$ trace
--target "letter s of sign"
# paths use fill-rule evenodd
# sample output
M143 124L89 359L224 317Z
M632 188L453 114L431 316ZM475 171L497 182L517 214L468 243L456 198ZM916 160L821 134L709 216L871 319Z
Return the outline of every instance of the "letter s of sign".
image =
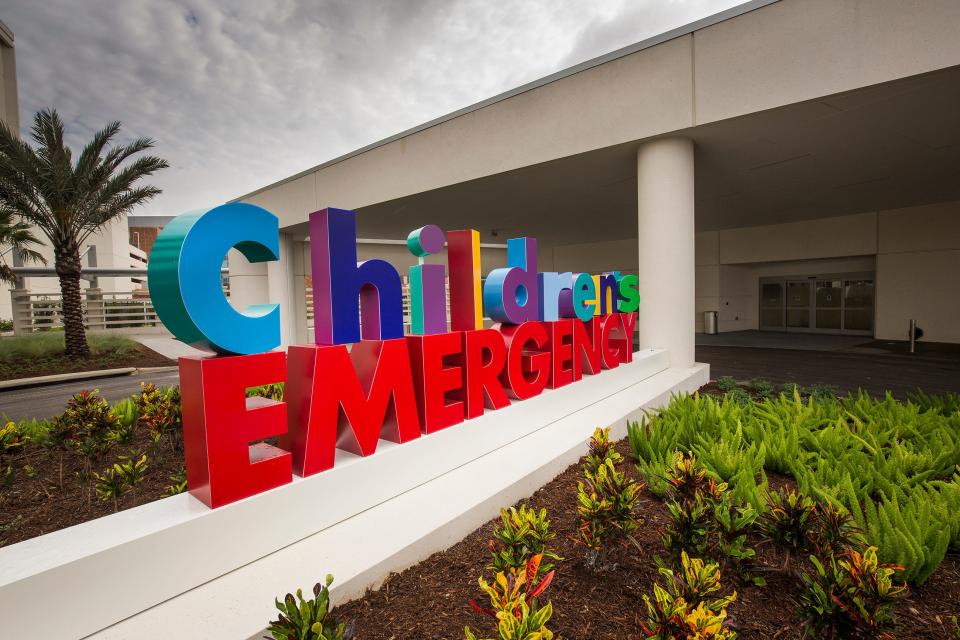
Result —
M163 323L180 340L195 347L223 354L252 354L268 351L280 345L280 320L278 304L254 304L239 312L230 305L222 291L221 268L226 252L235 247L252 263L279 260L279 231L277 218L265 209L251 204L237 202L222 205L201 213L181 215L166 225L156 239L148 261L148 285L155 309Z

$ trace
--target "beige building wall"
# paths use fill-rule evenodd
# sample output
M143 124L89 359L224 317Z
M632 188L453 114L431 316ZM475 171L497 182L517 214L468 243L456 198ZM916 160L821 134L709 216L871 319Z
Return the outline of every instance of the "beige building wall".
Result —
M281 228L306 221L309 212L331 205L354 209L615 145L639 141L709 123L941 69L960 64L955 25L960 24L960 3L955 0L784 0L681 34L671 34L596 63L586 63L547 81L526 86L352 154L334 160L238 198L264 207L280 216Z
M4 23L0 22L0 120L14 131L19 131L19 108L14 41L14 35Z
M879 213L880 242L877 263L878 279L876 332L879 339L905 339L909 320L913 317L924 331L924 341L960 342L960 228L960 201L885 211Z

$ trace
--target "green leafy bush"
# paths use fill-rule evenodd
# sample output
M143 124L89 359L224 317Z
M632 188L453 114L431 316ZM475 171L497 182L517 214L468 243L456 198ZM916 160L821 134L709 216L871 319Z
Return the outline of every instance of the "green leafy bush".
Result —
M303 597L302 590L298 589L295 595L287 593L283 601L275 600L275 605L280 613L277 620L270 622L267 630L275 640L345 640L346 628L343 623L337 624L329 619L329 588L333 581L333 576L327 574L324 585L317 583L313 589L313 598L308 600Z
M554 636L545 626L552 614L552 604L548 602L546 606L539 607L537 599L546 591L553 579L554 571L548 571L543 575L542 553L531 557L524 568L497 573L493 582L489 583L482 577L478 580L481 590L489 597L490 607L482 607L471 599L469 602L474 611L497 619L498 624L497 628L500 640L530 640L537 639L548 640ZM476 638L467 626L465 632L467 640Z
M738 388L737 381L731 376L720 376L716 381L717 386L721 392L727 393L734 390Z
M699 464L696 457L677 453L671 466L665 472L670 487L666 504L670 519L664 530L662 541L674 566L678 566L683 554L692 554L697 557L714 559L722 568L732 571L742 578L761 584L762 580L749 576L748 563L755 555L755 550L748 545L747 538L753 527L758 515L752 506L738 501L728 490L728 485L708 475L706 469Z
M617 469L610 458L593 473L584 469L585 480L578 483L578 512L580 523L577 541L585 546L595 554L599 554L610 542L625 540L637 527L635 509L639 500L642 485L636 482Z
M602 428L597 427L595 430L589 442L589 450L584 464L584 468L592 473L596 473L599 468L608 459L612 460L615 465L620 463L623 459L621 455L615 450L614 444L610 439L610 427Z
M108 435L120 426L120 421L111 411L108 401L98 395L99 389L83 390L69 400L63 413L52 419L50 429L53 440L61 447L73 447L79 449L86 447L88 451L102 452L111 445Z
M772 399L776 393L775 386L768 380L764 378L755 378L750 381L750 388L756 395L759 399Z
M758 528L763 536L788 553L800 551L810 548L814 535L816 505L813 500L799 492L786 489L781 489L768 494L768 509L759 517Z
M138 413L137 423L139 427L147 429L156 443L166 435L181 428L182 414L180 395L178 387L160 388L151 383L141 383L141 392L136 398Z
M954 475L960 463L960 413L922 408L915 402L901 403L889 396L877 400L862 393L839 398L811 396L805 399L798 393L743 405L724 399L697 395L676 397L659 413L628 426L629 444L639 472L655 495L666 496L671 486L663 473L677 451L696 452L711 476L726 481L737 503L752 505L757 512L765 511L766 470L794 477L801 493L819 503L830 503L848 512L863 541L878 547L880 561L905 566L899 577L917 585L926 580L950 548L960 550L960 474ZM737 464L741 470L730 475Z
M811 555L813 570L802 576L804 588L800 596L800 614L807 632L819 637L872 639L890 637L887 633L893 628L893 603L907 594L906 584L895 584L893 576L900 567L879 562L876 547L869 547L862 553L852 549L838 558L829 556L822 560Z
M645 594L643 598L647 608L646 620L640 620L640 625L647 638L658 640L672 640L682 638L695 638L703 640L733 640L737 635L726 626L726 609L736 598L736 591L725 597L714 595L722 589L719 567L683 553L681 557L681 570L677 572L665 567L659 568L665 584L655 583L653 588L654 596L653 600Z
M537 511L522 504L519 509L512 507L508 509L501 509L501 524L494 527L493 538L487 543L491 550L492 562L489 568L497 572L524 568L532 556L539 554L550 560L560 560L561 558L548 550L548 544L555 536L550 530L550 522L545 508ZM549 563L544 563L542 570L549 571L553 566Z
M16 453L22 450L27 441L26 437L20 430L16 422L8 421L0 428L0 460L7 456L11 456Z
M283 382L269 384L251 387L246 390L246 396L249 397L257 396L266 398L277 401L283 401L284 386Z
M127 493L135 489L137 485L145 479L149 467L147 455L143 454L139 456L121 456L116 463L102 472L93 474L95 491L102 501L113 501L115 511L119 510L120 499Z
M184 492L188 489L188 484L185 467L182 466L176 473L169 476L169 478L172 484L168 485L163 495L167 497L179 494Z

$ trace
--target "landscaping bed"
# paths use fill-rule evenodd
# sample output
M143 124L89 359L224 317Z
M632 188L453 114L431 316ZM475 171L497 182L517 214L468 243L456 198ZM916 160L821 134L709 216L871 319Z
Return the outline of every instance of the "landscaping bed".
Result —
M676 397L662 412L628 429L630 438L611 445L599 430L591 442L592 453L536 492L524 504L545 512L551 535L541 534L554 558L552 581L531 607L553 607L546 626L559 638L646 638L652 624L645 600L665 578L659 565L680 571L684 552L715 567L719 600L710 600L717 623L708 638L801 638L800 603L811 594L804 581L816 580L812 554L824 561L868 561L874 551L881 564L861 573L888 584L891 593L877 599L876 631L834 637L959 638L960 603L960 394L914 395L906 403L860 395L835 399L835 389L824 385L775 387L765 380L741 382L722 377L701 389L701 395ZM92 392L79 393L56 418L0 424L0 547L185 490L179 391L145 385L141 392L112 406ZM469 606L487 607L478 579L494 580L491 550L503 556L503 523L494 519L451 548L387 580L382 587L333 610L331 617L346 625L348 639L460 639L468 624L481 639L496 636L496 621ZM247 392L281 400L283 385L267 385ZM831 516L836 522L834 538L825 537ZM724 513L741 522L721 528ZM683 481L698 488L683 497ZM897 595L904 581L910 584L904 596Z
M87 335L92 355L85 359L68 358L64 354L64 338L62 332L48 332L22 336L0 337L0 381L75 372L131 367L139 368L176 365L175 361L171 360L135 341L121 336Z
M553 549L564 558L542 599L552 601L554 614L548 626L557 638L587 640L644 638L636 621L646 616L643 594L650 595L653 582L659 575L654 557L665 553L659 537L669 515L663 502L644 489L639 513L642 521L634 536L643 548L616 546L609 559L616 567L597 573L586 566L584 548L572 541L577 533L577 483L581 478L580 460L524 502L537 509L547 508L551 530L556 533ZM472 611L467 600L481 598L476 578L489 574L490 553L487 544L500 518L492 520L447 550L391 577L378 589L332 610L336 619L350 626L357 640L389 640L462 639L465 625L486 637L495 637L492 621ZM798 589L791 575L779 572L784 558L768 545L759 549L759 564L765 568L766 587L736 584L738 598L728 611L740 639L798 639L803 634L795 613ZM954 639L951 616L960 616L960 555L950 554L927 583L898 603L899 638L931 638ZM770 473L771 488L795 485L790 479ZM629 461L630 449L625 440L617 443L617 450ZM640 477L630 464L624 471L639 481Z
M181 492L186 489L178 391L174 389L158 389L146 384L142 392L111 407L94 393L83 392L71 400L64 413L50 420L28 420L0 425L0 547L12 544Z

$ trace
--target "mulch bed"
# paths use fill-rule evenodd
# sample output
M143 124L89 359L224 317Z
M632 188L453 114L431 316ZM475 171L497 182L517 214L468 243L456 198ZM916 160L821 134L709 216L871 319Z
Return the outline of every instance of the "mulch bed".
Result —
M642 548L617 548L608 556L617 568L596 573L587 567L583 549L572 541L577 528L576 492L581 473L579 464L572 466L525 501L536 509L547 508L555 538L552 549L565 559L556 564L556 577L540 601L552 600L554 614L548 626L556 636L568 640L624 640L644 637L635 621L646 614L642 594L652 595L652 584L658 576L655 556L664 554L659 533L667 521L666 506L645 489L641 525L634 535ZM488 605L476 582L482 574L489 580L487 542L492 536L495 518L447 550L435 554L419 564L389 577L379 589L335 608L333 616L351 627L355 638L365 640L408 640L461 639L466 625L481 638L496 636L493 620L471 611L467 602L472 597L484 606ZM757 559L767 583L766 587L723 583L737 590L738 598L728 611L740 639L787 640L803 637L795 615L796 581L792 576L778 571L785 559L770 546L760 546ZM926 585L915 589L898 604L898 638L954 638L951 616L960 616L960 556L949 555ZM636 478L626 440L616 446L625 459L624 470ZM788 478L767 474L772 490L793 482Z
M124 354L109 352L94 355L86 359L71 359L61 354L39 358L33 357L11 358L0 362L0 380L8 380L82 371L92 371L117 368L134 367L140 368L176 365L175 361L165 357L143 345L137 344Z
M61 452L29 444L24 451L3 460L3 466L10 465L15 470L12 480L0 485L0 547L8 545L113 513L114 503L100 500L93 489L92 479L86 482L80 481L87 468L83 457L75 451L62 451L62 488L61 483ZM170 476L180 471L183 465L182 437L179 432L168 434L155 446L146 429L137 428L131 442L115 446L92 461L89 470L101 473L116 462L120 455L130 455L137 458L141 452L147 454L149 467L146 477L135 489L121 498L118 505L121 510L161 499L172 482ZM27 464L31 471L24 469Z

